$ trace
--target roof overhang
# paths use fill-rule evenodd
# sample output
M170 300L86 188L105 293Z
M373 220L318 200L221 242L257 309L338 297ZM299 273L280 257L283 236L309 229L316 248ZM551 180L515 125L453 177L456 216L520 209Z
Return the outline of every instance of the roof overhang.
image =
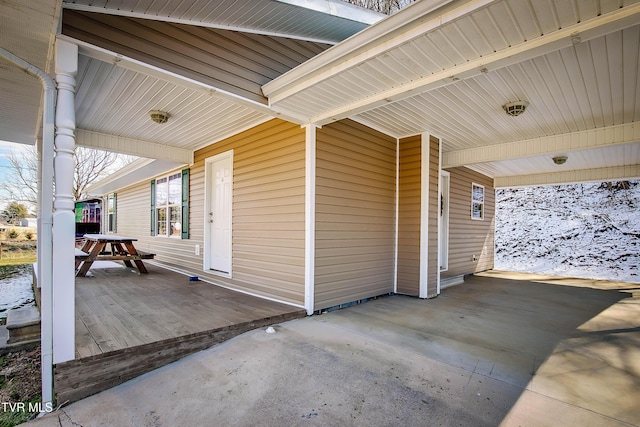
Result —
M53 47L61 13L62 0L43 0L36 3L29 0L11 0L0 2L0 27L2 35L0 39L0 47L45 73L51 73L53 65ZM0 140L33 145L42 132L42 95L43 91L40 81L19 69L0 55Z
M591 180L598 176L635 177L639 162L637 124L640 120L640 91L637 86L640 60L640 0L566 2L562 0L523 2L508 0L422 0L387 18L331 0L223 0L216 2L197 0L190 9L178 0L163 3L162 11L139 3L124 11L117 0L47 1L33 11L31 0L14 0L0 4L1 45L49 74L62 7L91 10L95 12L216 28L233 28L256 34L285 35L303 40L344 40L259 88L269 99L268 105L238 96L215 86L96 45L71 39L79 45L80 59L77 90L77 144L189 164L194 151L277 116L295 123L322 125L347 117L398 138L427 132L442 139L444 167L467 166L501 182L538 183L542 175L556 174L562 181ZM40 133L41 88L38 81L0 60L0 139L32 144ZM505 103L521 99L531 102L524 115L509 118L501 108ZM172 119L161 127L150 122L147 111L154 109L169 110ZM563 166L548 164L554 154L567 154L570 160ZM282 21L266 19L270 12L296 18ZM255 12L225 15L221 10ZM135 99L115 94L128 94L135 88ZM558 141L580 141L567 146ZM537 152L530 147L546 146ZM618 138L620 132L632 137Z
M640 121L640 92L637 88L640 44L640 1L630 0L609 4L595 1L578 4L561 0L546 2L515 2L507 0L433 0L418 2L346 40L262 87L275 111L296 116L297 120L321 126L348 117L398 138L428 132L442 139L443 167L466 166L492 177L502 185L529 185L584 180L638 178L639 155L637 125ZM517 100L530 100L530 106L521 117L508 117L501 106ZM569 154L569 161L560 167L551 160L554 154Z
M80 0L68 1L64 0L64 5L66 9L146 19L271 36L290 38L321 43L335 44L371 25L383 19L385 15L338 0L218 0L214 2L207 0L196 0L188 2L188 8L183 1L171 1L160 4L138 4L122 7L122 1L104 0Z

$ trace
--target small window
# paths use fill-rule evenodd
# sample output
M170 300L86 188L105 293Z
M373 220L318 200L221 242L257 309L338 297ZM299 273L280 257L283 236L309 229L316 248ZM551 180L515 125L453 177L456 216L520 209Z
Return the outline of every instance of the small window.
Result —
M116 220L116 193L110 193L107 198L107 232L113 233L117 231L116 228L117 221Z
M478 184L472 183L472 190L471 213L471 219L476 220L484 220L484 186Z
M175 237L180 238L182 234L182 174L181 172L172 175L157 179L155 185L155 206L156 236Z

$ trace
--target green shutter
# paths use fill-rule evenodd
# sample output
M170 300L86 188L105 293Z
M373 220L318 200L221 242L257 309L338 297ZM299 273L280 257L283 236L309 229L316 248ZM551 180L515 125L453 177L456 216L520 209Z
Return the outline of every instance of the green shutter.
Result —
M114 233L117 232L117 193L113 193L113 230L112 230Z
M80 202L76 202L75 205L75 222L77 223L81 223L83 219L83 203Z
M181 234L182 239L189 239L189 183L190 169L183 169L182 172L182 236Z
M155 179L151 181L151 199L150 197L151 203L150 215L151 225L150 227L151 231L151 236L155 236L155 222L156 224L155 217L155 191L156 181Z

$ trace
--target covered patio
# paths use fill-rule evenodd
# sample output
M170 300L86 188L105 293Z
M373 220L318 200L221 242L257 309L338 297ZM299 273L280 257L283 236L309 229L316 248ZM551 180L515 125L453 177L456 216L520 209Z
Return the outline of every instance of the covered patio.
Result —
M440 293L440 281L491 268L493 250L486 231L452 226L451 246L443 206L450 183L460 185L458 212L470 223L491 225L483 189L502 187L635 178L640 176L639 0L603 1L421 0L387 19L344 5L336 11L324 1L199 0L186 9L183 1L167 0L160 9L140 3L125 11L117 1L49 0L35 8L30 0L1 2L0 83L0 139L39 147L38 236L38 275L42 288L43 402L53 402L52 367L60 390L80 390L90 376L111 368L100 386L111 386L162 364L153 358L183 336L196 341L210 332L199 330L164 339L167 322L141 319L164 310L141 306L142 316L107 324L106 305L121 312L137 312L132 294L115 301L110 286L91 310L78 303L72 266L75 226L73 186L74 150L79 145L142 157L95 192L114 201L114 225L105 231L133 236L162 262L187 266L202 275L208 273L226 285L305 308L307 313L391 291L432 298ZM180 173L182 184L173 212L180 213L180 236L159 235L155 184ZM232 177L242 201L226 216L228 198L213 215L211 191L213 166ZM211 268L213 218L228 218L239 227L218 241L229 261L221 268ZM123 367L111 362L123 359L118 352L138 354ZM75 308L102 314L90 315L79 326ZM94 389L58 398L72 400L99 390ZM336 149L349 137L350 149L344 153ZM165 112L165 125L154 120L155 112ZM372 270L381 283L369 290ZM477 268L482 253L488 261L487 267ZM468 237L475 234L480 244L473 248ZM367 166L353 179L354 166ZM176 342L175 354L188 345ZM372 234L370 224L384 225ZM283 236L288 246L274 244ZM385 270L376 274L382 260Z
M76 277L76 308L75 359L55 366L55 385L57 401L61 403L77 400L110 387L247 331L305 316L305 310L233 291L201 281L190 280L191 276L146 263L148 274L140 274L134 269L124 267L119 263L101 261L91 271L90 277Z
M203 425L213 418L220 425L408 425L505 426L627 426L640 424L637 402L640 398L640 285L633 284L493 271L469 277L464 284L448 288L428 305L415 298L394 295L336 311L277 324L273 335L257 329L119 386L73 404L34 422L34 426L65 426L107 423L114 425L140 425L150 420L162 420L163 425Z

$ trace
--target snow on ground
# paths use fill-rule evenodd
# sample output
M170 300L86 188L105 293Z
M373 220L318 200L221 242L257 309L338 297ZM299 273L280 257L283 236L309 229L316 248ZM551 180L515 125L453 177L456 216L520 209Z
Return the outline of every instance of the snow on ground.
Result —
M31 265L9 265L7 266L0 266L0 318L6 318L9 310L13 308L17 308L36 305L32 288L33 275Z
M640 283L640 180L608 183L592 183L555 186L497 189L496 196L495 269Z

